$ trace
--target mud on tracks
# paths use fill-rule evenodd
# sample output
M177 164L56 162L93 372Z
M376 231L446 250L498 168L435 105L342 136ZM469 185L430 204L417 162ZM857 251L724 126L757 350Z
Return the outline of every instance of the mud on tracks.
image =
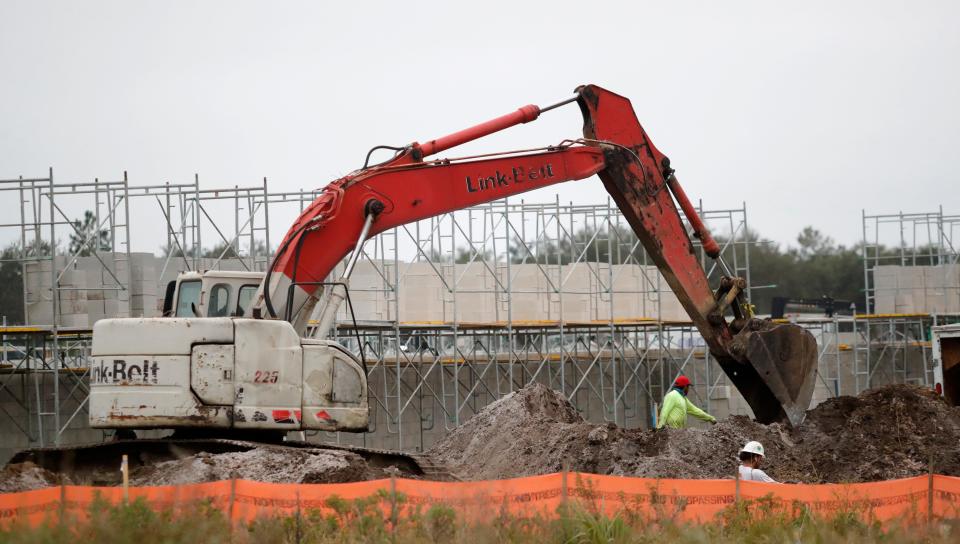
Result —
M135 441L109 443L108 446L122 445L122 449L96 450L97 462L89 464L90 450L75 458L77 451L68 449L64 457L42 458L35 464L33 459L9 464L0 472L0 493L24 491L63 484L74 485L114 486L122 483L119 467L120 452L130 451L130 484L136 486L178 485L235 479L275 483L340 483L387 478L393 476L408 478L422 478L402 457L398 460L374 456L373 461L350 449L307 445L261 444L213 440L199 444L193 441L170 442L144 440L138 448ZM50 464L60 463L63 470L58 473ZM86 448L101 448L95 444ZM164 447L156 448L158 442Z
M301 450L290 448L263 447L240 452L214 453L202 452L179 459L147 465L131 473L131 485L151 486L160 485L176 485L225 480L234 478L273 483L338 483L383 478L388 472L370 467L363 458L354 453L334 450Z
M0 473L0 493L14 493L64 484L71 484L72 482L50 471L29 462L6 465Z

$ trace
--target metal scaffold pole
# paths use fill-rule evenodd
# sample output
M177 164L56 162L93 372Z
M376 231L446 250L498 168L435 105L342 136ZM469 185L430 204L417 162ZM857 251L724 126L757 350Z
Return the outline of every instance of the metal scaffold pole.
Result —
M55 211L55 187L52 166L49 170L49 193L50 237L51 301L52 312L51 333L51 354L49 360L53 370L53 396L54 444L60 446L60 426L59 393L60 377L59 330L58 325L60 321L59 312L59 281L56 260L57 249Z

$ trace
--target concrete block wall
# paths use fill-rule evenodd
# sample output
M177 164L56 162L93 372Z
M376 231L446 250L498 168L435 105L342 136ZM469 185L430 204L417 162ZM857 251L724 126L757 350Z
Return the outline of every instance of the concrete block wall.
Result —
M595 263L578 263L559 267L522 264L507 266L503 263L478 261L454 264L418 262L404 263L359 261L351 279L351 296L357 320L417 322L501 323L507 321L555 321L580 322L645 318L687 322L687 315L654 266L622 265L609 266ZM107 265L107 269L94 257L79 257L60 278L60 326L91 328L95 322L106 317L152 317L160 315L166 285L182 271L195 264L193 260L159 257L146 253L131 253L129 290L117 290L111 273L124 282L128 281L126 255L114 262L112 253L103 253L99 256ZM27 264L25 280L28 322L40 325L52 324L50 261ZM200 258L199 269L245 270L241 262L235 259ZM57 257L57 271L67 265L66 257ZM350 319L345 305L340 312L340 320ZM399 283L395 291L390 289L398 271ZM338 267L330 277L340 277Z
M124 260L114 260L113 253L103 253L99 255L103 263L95 257L79 257L72 262L65 256L57 256L55 265L59 275L58 320L60 326L86 328L91 327L99 318L131 315L131 297L155 291L155 286L145 286L143 281L136 281L136 275L127 290L119 290L113 276L119 278L121 282L126 282L128 265L125 255L117 255ZM51 298L51 261L27 263L25 267L26 322L35 325L53 325L53 306ZM133 316L145 315L141 313Z
M471 263L457 264L444 267L446 283L457 291L453 294L446 289L432 295L444 300L442 312L433 320L465 322L494 322L506 320L506 312L498 308L498 300L502 297L504 278L497 275L497 263L476 261ZM415 287L404 278L401 282L401 292L406 288ZM406 309L401 305L401 320ZM427 263L417 263L428 267Z
M99 319L115 317L155 317L160 315L167 283L176 279L178 274L194 264L192 259L185 263L180 257L168 259L148 253L130 253L129 284L125 290L117 290L115 276L124 285L128 279L126 254L115 255L106 251L97 257L79 257L64 270L70 261L64 256L57 257L56 263L58 274L62 271L59 282L59 326L64 327L90 328ZM53 324L50 260L26 264L24 281L27 323L34 325L49 325ZM247 270L238 259L225 259L218 262L213 258L202 258L199 263L200 269Z
M547 268L542 269L535 265L523 264L525 265L511 265L511 289L512 316L515 321L535 321L539 320L556 321L560 319L558 296L550 295L551 285L558 285L558 274L547 271L548 276L543 273Z
M676 297L653 266L617 265L613 267L612 293L607 292L611 271L595 263L542 267L535 264L510 265L509 269L501 262L454 264L418 262L399 263L398 316L392 316L393 306L389 300L393 295L388 287L394 280L392 263L373 263L357 262L351 281L351 297L358 320L415 322L444 323L481 323L547 321L581 322L646 318L688 322L688 317ZM345 306L339 313L339 320L350 320ZM339 276L339 269L330 276Z
M875 313L960 313L960 265L909 266L884 265L875 267L873 273L875 300Z
M395 275L394 262L381 262L375 263L364 260L356 263L350 284L350 298L356 312L356 318L361 320L382 321L392 321L396 318L393 306L390 302L386 288L388 280L392 285ZM350 316L345 303L339 312L338 316L339 321L350 321ZM339 278L343 267L339 267L329 276Z
M445 288L440 275L427 263L404 263L400 265L400 283L398 291L399 320L405 322L418 322L445 321L446 316L445 311L446 307ZM359 319L365 319L368 314L355 307ZM434 263L438 270L442 270L442 264Z

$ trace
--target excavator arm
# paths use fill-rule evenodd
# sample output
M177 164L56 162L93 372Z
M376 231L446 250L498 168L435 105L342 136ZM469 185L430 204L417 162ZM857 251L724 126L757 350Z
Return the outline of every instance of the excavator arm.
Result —
M318 331L324 334L332 323L343 289L364 241L375 234L408 223L555 184L598 175L729 378L747 400L759 421L788 420L796 425L802 418L812 396L816 370L816 343L810 333L794 325L778 325L752 318L743 296L745 281L728 273L714 290L710 285L679 212L678 205L707 254L726 270L719 248L681 188L667 158L654 146L638 121L629 100L595 85L578 87L575 98L542 109L534 105L439 139L398 148L394 157L381 164L363 168L329 184L296 221L281 244L255 303L249 311L253 316L288 319L302 335L321 295L326 297L320 314ZM546 148L457 159L427 160L432 155L518 124L535 120L542 112L576 101L584 117L583 138ZM340 285L323 285L324 281L342 259L353 251ZM728 310L734 315L730 322L725 316Z
M269 277L270 287L263 295L263 311L271 317L290 318L299 332L303 331L312 311L311 299L319 287L315 282L322 282L341 260L356 247L367 217L375 217L364 238L404 224L558 183L593 176L603 167L603 152L595 147L566 146L535 153L460 162L447 160L423 163L384 165L353 178L348 177L331 183L300 217L281 245ZM288 304L289 287L295 283L292 301Z

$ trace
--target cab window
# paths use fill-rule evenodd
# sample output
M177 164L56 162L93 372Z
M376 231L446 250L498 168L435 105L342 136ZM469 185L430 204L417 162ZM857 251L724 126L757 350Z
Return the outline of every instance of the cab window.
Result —
M211 288L207 314L208 317L221 317L228 316L229 310L229 301L231 290L228 284L219 283L215 285Z
M238 295L236 314L238 316L244 315L246 310L253 299L260 285L244 285L240 287Z
M193 304L199 305L199 299L201 284L202 283L198 280L180 282L176 310L176 317L196 317L192 308Z
M169 317L172 315L174 307L174 302L173 298L176 290L176 281L174 280L168 282L165 292L162 311L162 317Z

